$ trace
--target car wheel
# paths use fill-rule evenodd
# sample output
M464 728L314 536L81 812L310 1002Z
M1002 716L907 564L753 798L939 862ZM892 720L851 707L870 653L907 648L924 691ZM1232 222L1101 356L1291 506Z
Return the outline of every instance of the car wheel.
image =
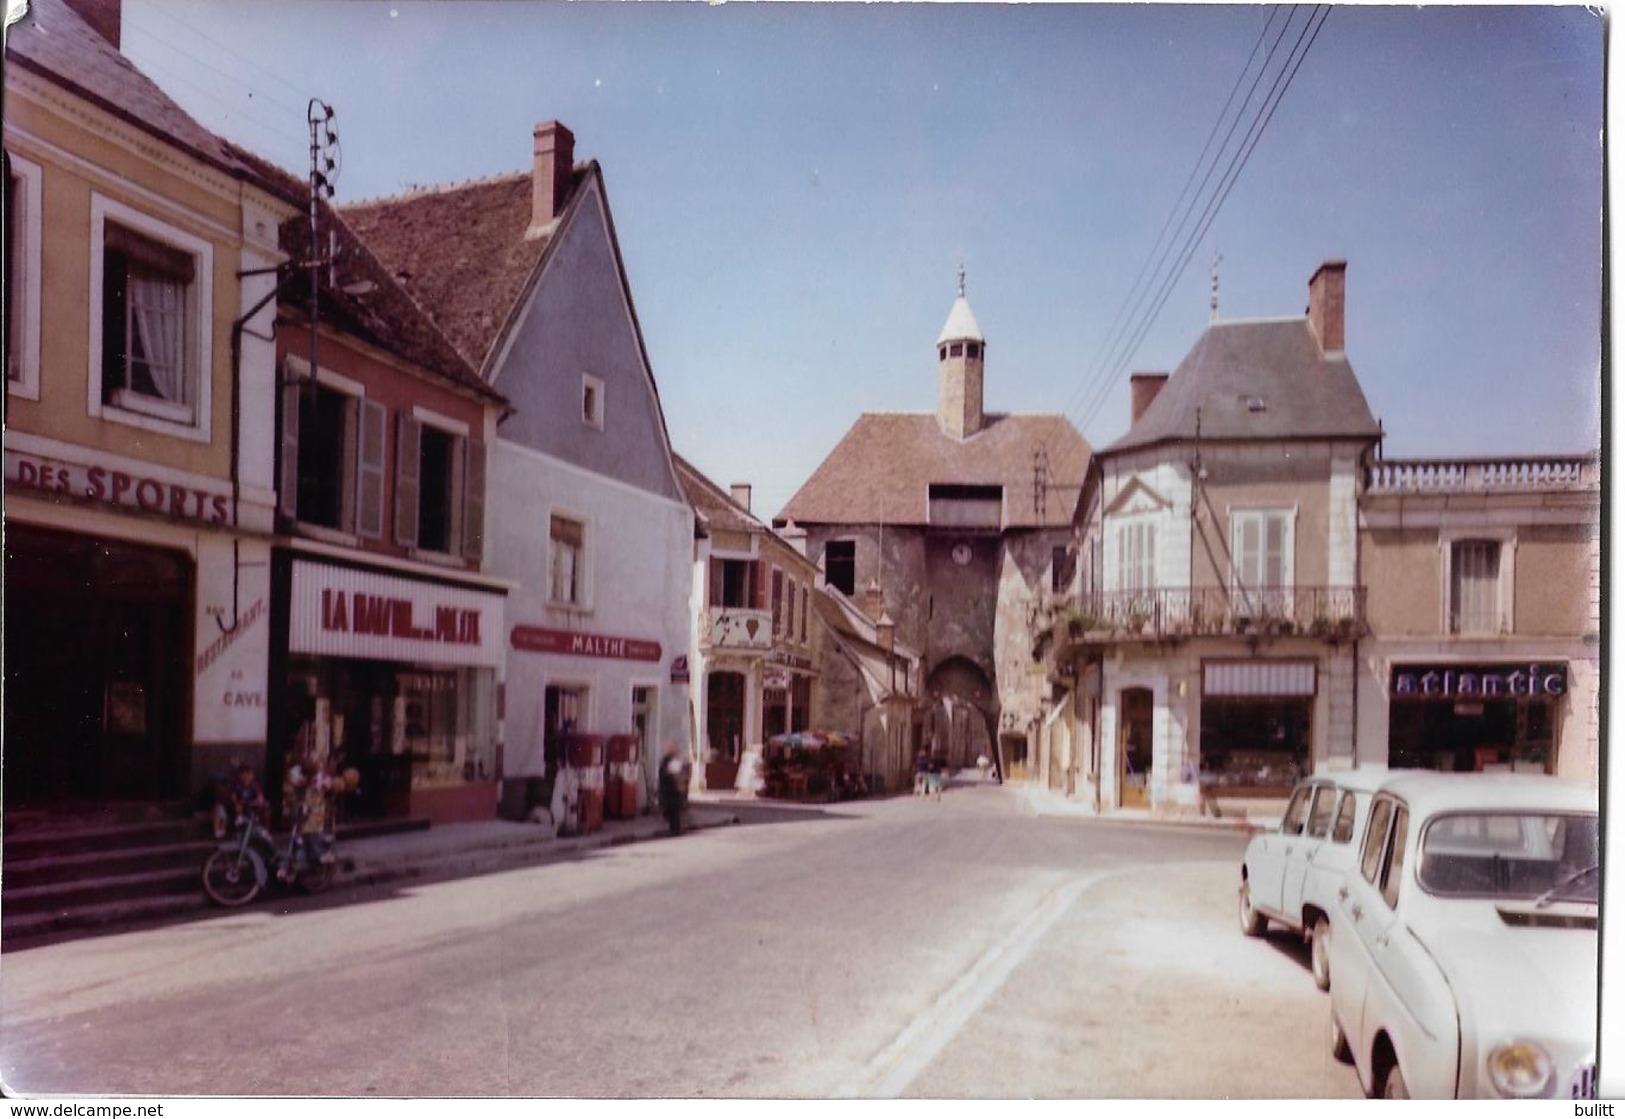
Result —
M1335 1013L1330 1014L1331 1030L1331 1053L1336 1060L1345 1064L1351 1064L1353 1060L1353 1053L1346 1034Z
M1324 916L1316 918L1310 934L1311 944L1311 966L1312 976L1318 989L1325 992L1330 988L1330 976L1328 952L1329 923Z
M1244 878L1239 889L1238 913L1241 930L1245 936L1254 937L1262 935L1267 925L1266 917L1254 909L1251 904L1249 884Z
M1406 1100L1410 1098L1407 1086L1396 1062L1389 1068L1380 1094L1381 1098L1395 1100Z

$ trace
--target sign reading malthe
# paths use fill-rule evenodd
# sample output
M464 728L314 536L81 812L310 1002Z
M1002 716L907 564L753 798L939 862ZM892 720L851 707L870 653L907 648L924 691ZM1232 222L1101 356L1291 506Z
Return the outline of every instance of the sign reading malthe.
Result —
M510 641L514 649L527 652L560 654L615 659L659 662L662 658L662 648L658 642L626 637L521 625L513 628Z
M497 595L353 569L297 561L293 564L289 632L289 652L425 663L496 667L504 659L499 636L503 618L503 598Z

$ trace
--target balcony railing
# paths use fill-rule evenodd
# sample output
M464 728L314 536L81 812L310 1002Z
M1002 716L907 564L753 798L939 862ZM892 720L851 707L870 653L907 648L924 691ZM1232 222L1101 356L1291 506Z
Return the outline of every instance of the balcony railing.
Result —
M1301 586L1258 588L1182 587L1097 593L1072 604L1056 604L1038 625L1075 643L1132 640L1162 640L1214 636L1304 636L1333 641L1345 641L1365 633L1365 588Z
M1555 491L1577 491L1596 488L1600 485L1600 464L1595 454L1468 459L1420 459L1382 460L1371 464L1367 474L1368 494L1492 493Z
M750 608L713 606L707 608L702 619L702 633L707 639L707 648L718 649L767 651L773 647L774 640L772 615L770 611Z

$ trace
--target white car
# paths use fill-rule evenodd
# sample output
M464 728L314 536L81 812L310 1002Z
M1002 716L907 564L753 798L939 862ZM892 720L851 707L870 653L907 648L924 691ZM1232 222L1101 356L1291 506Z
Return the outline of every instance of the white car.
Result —
M1253 836L1244 852L1238 901L1241 930L1248 936L1261 936L1271 920L1311 940L1311 976L1322 991L1329 987L1330 970L1325 948L1335 910L1335 892L1355 862L1372 793L1391 773L1386 769L1359 769L1321 775L1301 782L1294 790L1277 829Z
M1597 793L1591 786L1538 775L1395 773L1373 796L1359 863L1339 890L1331 937L1331 1038L1334 1055L1353 1062L1367 1094L1392 1098L1594 1098L1598 967L1599 834Z

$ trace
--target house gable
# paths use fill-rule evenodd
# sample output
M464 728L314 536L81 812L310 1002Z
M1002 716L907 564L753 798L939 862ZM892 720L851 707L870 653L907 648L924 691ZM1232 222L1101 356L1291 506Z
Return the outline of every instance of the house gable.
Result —
M485 371L490 383L507 397L515 410L498 428L503 438L616 480L679 501L685 500L674 469L663 415L630 295L601 178L595 170L584 179L552 238L505 336L499 342Z
M1172 508L1172 503L1136 477L1125 484L1105 510L1106 516L1125 516L1138 514L1159 512Z

